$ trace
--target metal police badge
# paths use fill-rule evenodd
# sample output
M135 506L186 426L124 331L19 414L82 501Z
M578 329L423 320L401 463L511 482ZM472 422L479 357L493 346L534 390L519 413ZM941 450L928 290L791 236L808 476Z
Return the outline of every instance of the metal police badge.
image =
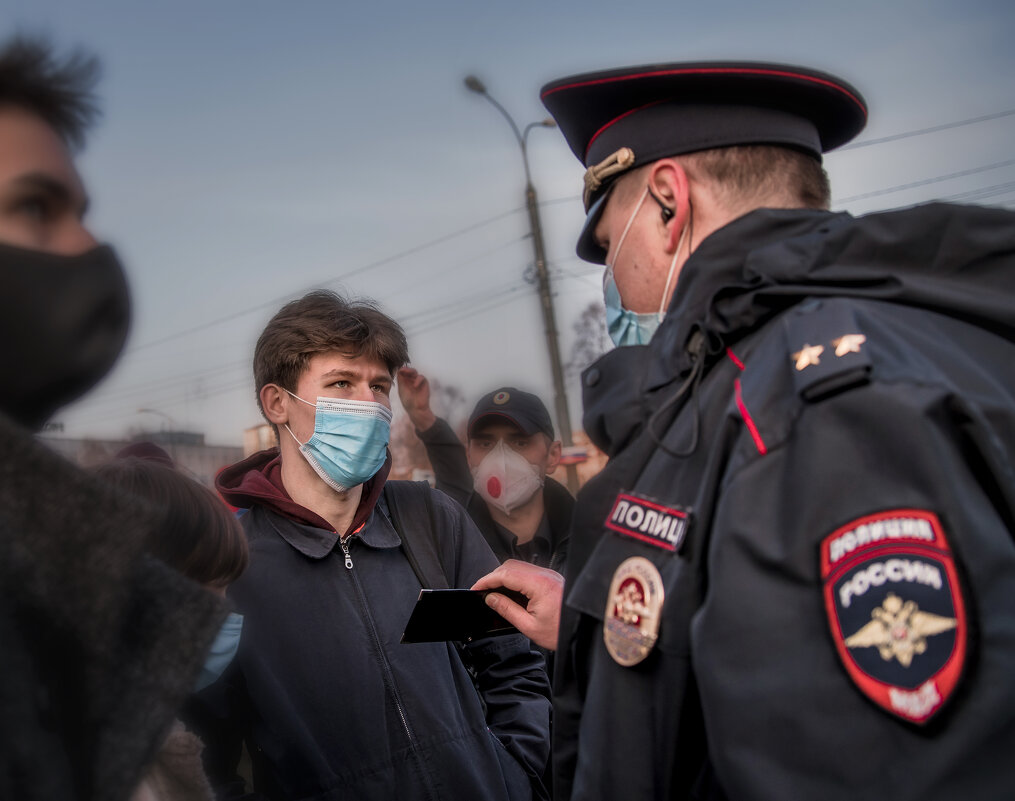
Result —
M865 695L884 709L906 721L923 725L940 711L958 686L966 659L968 624L954 558L937 516L924 510L896 509L860 518L834 532L822 541L820 558L825 606L833 639L848 674Z
M622 562L614 574L609 591L604 619L604 639L607 650L615 661L625 667L636 665L646 658L657 641L664 596L662 577L653 563L644 557L631 557Z

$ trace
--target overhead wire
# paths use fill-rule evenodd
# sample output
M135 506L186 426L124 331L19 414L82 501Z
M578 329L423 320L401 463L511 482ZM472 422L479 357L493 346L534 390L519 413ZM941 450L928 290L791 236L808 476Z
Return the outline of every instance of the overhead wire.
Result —
M877 138L863 140L847 144L837 149L836 152L841 152L860 149L923 135L961 127L1015 115L1015 108L985 115L923 128L915 129Z
M504 305L529 285L523 280L518 280L498 287L491 291L487 290L407 317L402 320L416 319L417 323L413 326L406 326L406 335L417 336ZM158 406L170 408L195 400L203 400L245 387L252 387L252 375L239 380L233 379L223 382L213 382L198 390L188 387L181 392L170 393L158 398ZM133 403L125 405L123 397L115 400L109 398L106 407L116 404L116 408L93 417L89 415L82 419L82 423L94 424L131 416L136 412ZM228 372L241 368L249 370L249 364L245 361L224 369ZM209 371L210 377L217 378L221 375L220 371ZM140 388L137 396L144 396L144 391ZM477 296L483 300L476 302Z
M384 266L436 246L461 237L526 210L524 206L519 206L484 219L390 255L367 263L333 278L309 285L272 299L172 333L129 348L128 353L143 351L198 332L203 331L259 311L276 306L303 292L316 288L334 285L364 272ZM550 206L573 201L579 196L575 195L539 201L538 206Z
M894 193L950 180L958 178L1004 168L1015 164L1015 158L1004 161L951 173L917 181L906 183L842 198L838 198L833 201L833 205L840 205Z
M277 305L311 288L332 285L461 237L524 211L526 207L520 206L497 214L392 254L369 262L333 278L140 344L129 349L128 354L143 351L220 325ZM491 290L487 289L405 317L407 334L419 335L483 313L513 301L526 286L526 281L515 281ZM245 360L144 383L114 391L104 400L117 404L183 383L192 384L206 377L213 379L250 366ZM864 148L1015 115L1012 109L853 143L840 148L839 152ZM1014 159L859 194L836 200L836 204L845 204L1007 167L1015 163ZM158 400L161 406L174 406L195 398L207 398L250 385L250 378L210 384L195 392L189 388L182 394L170 394ZM393 294L401 294L514 245L527 238L527 233L442 270L408 286L401 287ZM972 200L1004 197L1015 192L1015 180L948 195L941 200ZM591 283L590 278L560 266L580 259L570 258L549 263L558 275ZM580 195L569 195L540 201L538 206L545 207L574 202ZM120 411L103 419L125 416L126 412Z

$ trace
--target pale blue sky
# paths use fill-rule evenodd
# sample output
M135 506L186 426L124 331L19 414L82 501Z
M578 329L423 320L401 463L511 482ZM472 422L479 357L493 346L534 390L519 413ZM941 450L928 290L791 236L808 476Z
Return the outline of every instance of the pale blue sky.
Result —
M61 415L69 435L116 435L131 426L160 424L141 407L159 408L179 425L206 431L213 442L238 443L244 427L258 423L249 366L254 339L278 302L322 283L376 299L408 328L414 363L464 390L470 399L498 383L516 383L552 396L535 291L521 277L532 256L522 206L520 157L506 125L491 107L461 86L464 75L474 71L522 124L546 115L537 98L542 82L577 71L660 61L726 58L776 60L821 68L846 78L864 92L872 110L867 139L1015 108L1015 6L1003 1L710 2L369 3L208 0L183 2L0 0L0 32L35 31L97 50L105 62L104 117L80 162L94 199L93 227L118 247L130 271L137 313L129 351L111 378L87 399ZM830 156L826 159L837 199L1015 159L1015 116ZM582 307L601 298L600 271L575 259L572 246L583 216L578 200L561 201L543 208L565 359L573 341L571 326ZM1014 164L843 205L857 213L990 187L989 202L1015 200ZM542 200L573 198L579 193L581 169L556 131L535 130L530 141L534 179ZM369 269L365 266L499 215L504 216L465 234ZM577 385L571 384L572 415L579 420Z

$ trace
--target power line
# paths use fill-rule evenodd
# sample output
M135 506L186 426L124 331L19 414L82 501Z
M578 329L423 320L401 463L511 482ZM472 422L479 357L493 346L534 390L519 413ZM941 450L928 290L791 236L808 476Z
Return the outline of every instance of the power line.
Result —
M99 389L94 395L94 400L110 403L114 403L126 400L133 397L149 396L164 389L172 389L175 385L188 384L199 381L207 376L217 376L222 374L250 368L250 359L241 362L235 361L182 374L112 389L106 393Z
M430 317L419 322L413 327L406 327L406 335L417 336L463 320L506 304L521 296L516 294L528 286L526 282L520 280L488 290L412 315L413 319ZM196 391L188 387L181 392L164 395L158 398L159 407L174 407L190 401L200 402L243 387L252 388L252 375L239 380L230 379L224 382L212 380L209 386ZM134 415L136 402L128 403L123 396L105 401L97 417L86 416L81 420L80 425L92 425ZM234 365L201 372L213 378L222 378L223 374L249 366L246 361ZM144 396L146 387L135 387L130 394ZM485 302L475 302L476 297L485 299ZM115 406L111 411L109 405ZM179 379L178 384L185 380Z
M917 136L938 132L1005 117L1015 115L1015 109L1011 109L981 116L925 128L911 130L883 137L855 142L838 148L837 152L859 149Z
M383 266L452 240L524 211L526 207L517 207L506 211L406 249L386 257L370 262L334 278L308 286L290 293L256 305L205 322L130 348L126 353L132 353L152 348L160 345L219 325L280 304L296 295L317 287L332 285L364 272ZM541 201L540 206L556 205L577 200L581 196L573 195Z
M966 176L1003 168L1015 164L1015 159L1010 159L1005 161L922 180L894 186L835 200L834 204L839 205L919 187Z
M399 287L396 291L387 293L384 298L386 306L390 303L390 299L423 286L432 285L434 280L447 274L461 269L496 253L506 250L528 238L527 234L512 239L500 245L488 249L461 262L454 263L439 271L426 276L420 281L404 286Z
M938 200L947 201L973 201L992 197L1005 194L1015 190L1015 181L1009 181L1001 183L937 198Z
M247 308L173 333L129 349L129 353L145 350L253 313L276 306L294 296L315 287L332 285L372 269L380 267L459 237L523 211L525 207L518 207L417 245L383 258L370 262L332 279L305 287L299 290Z
M459 322L507 304L525 295L521 293L528 285L523 283L500 293L501 299L489 304L482 305L448 319L443 320L413 331L412 334L417 336L450 324Z

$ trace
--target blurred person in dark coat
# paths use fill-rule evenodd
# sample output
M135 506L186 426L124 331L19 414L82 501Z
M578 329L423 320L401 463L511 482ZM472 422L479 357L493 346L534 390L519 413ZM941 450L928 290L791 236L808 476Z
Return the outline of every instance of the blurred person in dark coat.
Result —
M60 60L44 42L16 38L0 45L0 330L3 389L0 400L0 658L0 799L127 799L166 736L178 706L192 690L226 611L222 600L145 551L153 521L151 511L49 451L33 435L56 410L82 395L109 371L123 347L129 323L129 298L124 274L111 248L98 245L82 221L89 201L71 156L97 112L93 91L97 61L79 52Z
M97 474L112 486L149 504L158 515L159 522L149 533L147 543L149 551L189 578L224 598L228 586L242 574L248 564L248 550L245 536L236 517L216 494L178 470L169 456L154 443L136 443L121 451L115 460L97 470ZM212 801L214 794L201 763L202 741L177 720L166 737L154 761L149 765L144 778L132 797L132 801ZM242 615L231 611L212 645L196 685L198 691L215 681L232 660L238 647L243 623Z

